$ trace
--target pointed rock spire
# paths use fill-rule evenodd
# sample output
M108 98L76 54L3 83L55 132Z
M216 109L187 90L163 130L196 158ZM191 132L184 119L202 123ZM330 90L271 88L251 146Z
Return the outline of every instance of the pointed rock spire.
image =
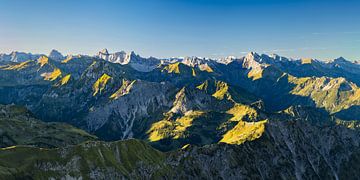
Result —
M108 55L109 55L109 53L107 49L105 48L103 49L99 52L99 54Z
M343 62L348 62L345 58L341 57L337 58L333 61L338 63Z
M261 57L260 56L258 53L254 52L250 52L245 56L247 59L257 60Z
M261 56L255 52L251 52L247 54L243 59L243 67L246 68L259 68L260 66L261 60Z
M49 56L49 58L54 60L59 61L63 60L65 57L58 51L54 49L49 53L48 58Z

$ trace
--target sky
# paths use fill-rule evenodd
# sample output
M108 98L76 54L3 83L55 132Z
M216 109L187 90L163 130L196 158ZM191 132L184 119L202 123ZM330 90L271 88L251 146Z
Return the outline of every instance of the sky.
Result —
M188 0L44 0L0 0L0 53L9 53L13 51L19 51L48 54L54 48L65 54L96 54L100 49L107 48L109 52L122 51L134 51L144 57L152 56L162 58L168 57L193 56L216 58L228 56L242 56L246 53L252 51L269 54L277 54L294 58L313 58L328 60L342 56L350 60L360 60L360 1L351 0Z

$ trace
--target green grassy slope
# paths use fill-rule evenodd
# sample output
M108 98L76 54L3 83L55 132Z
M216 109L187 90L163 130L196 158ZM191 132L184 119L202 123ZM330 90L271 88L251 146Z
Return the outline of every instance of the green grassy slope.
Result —
M85 141L98 139L96 137L89 134L84 131L69 125L61 123L45 123L33 117L33 115L25 108L20 106L10 105L0 105L0 147L5 147L19 145L32 145L40 147L58 147L71 144L77 144Z

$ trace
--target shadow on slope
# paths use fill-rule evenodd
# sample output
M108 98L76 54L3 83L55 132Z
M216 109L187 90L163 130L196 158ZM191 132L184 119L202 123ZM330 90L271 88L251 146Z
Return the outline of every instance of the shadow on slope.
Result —
M350 120L360 120L360 106L351 106L350 108L339 111L341 112L334 113L335 116L343 120L352 121ZM355 116L355 119L354 118Z

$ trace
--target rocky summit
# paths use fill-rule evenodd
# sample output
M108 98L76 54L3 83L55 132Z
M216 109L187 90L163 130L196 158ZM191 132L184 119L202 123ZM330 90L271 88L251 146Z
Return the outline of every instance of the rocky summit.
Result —
M230 57L215 59L196 57L163 58L143 57L133 52L120 51L113 53L104 48L95 55L63 55L54 49L48 55L17 52L0 55L0 179L357 179L360 175L360 64L341 58L330 61L323 61L309 58L295 59L275 55L259 54L253 51L242 57Z

